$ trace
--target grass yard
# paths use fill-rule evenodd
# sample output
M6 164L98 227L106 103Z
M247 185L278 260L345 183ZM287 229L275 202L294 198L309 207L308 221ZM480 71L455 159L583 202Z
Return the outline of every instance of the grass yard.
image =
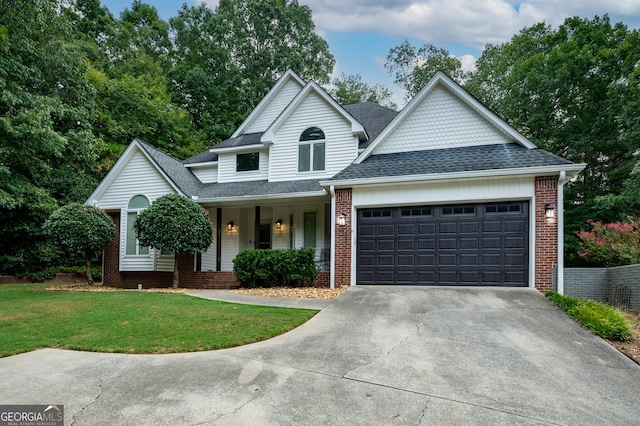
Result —
M102 292L88 292L46 291L46 284L0 286L0 358L40 348L55 348L102 352L137 353L169 353L211 350L242 345L270 338L297 327L315 315L318 311L310 310L253 306L205 300L184 295L130 291Z

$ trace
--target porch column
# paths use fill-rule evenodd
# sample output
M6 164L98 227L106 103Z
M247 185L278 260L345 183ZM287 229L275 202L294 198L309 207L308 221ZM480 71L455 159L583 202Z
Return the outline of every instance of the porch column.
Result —
M332 220L335 224L334 230L335 232L335 238L333 250L335 254L334 263L334 269L331 271L334 277L334 286L347 286L351 285L351 270L352 248L352 188L335 189L335 216ZM342 213L346 215L345 225L341 226L338 219Z
M539 291L544 292L552 290L552 269L557 266L558 256L558 215L562 213L561 209L555 205L558 201L558 176L539 176L535 178L535 207L534 211L535 219L535 286ZM545 215L545 206L549 204L553 205L555 210L555 214L553 218L547 219Z

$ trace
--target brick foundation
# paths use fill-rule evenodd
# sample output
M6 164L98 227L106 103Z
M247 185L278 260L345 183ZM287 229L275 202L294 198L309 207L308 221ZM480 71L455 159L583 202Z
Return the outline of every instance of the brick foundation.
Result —
M172 286L173 272L142 271L132 272L119 272L120 213L109 213L116 226L116 234L105 250L104 254L103 285L114 287L132 289L137 289L139 284L146 288L164 288ZM180 273L180 287L198 289L226 289L239 288L240 284L236 279L233 272L200 272L194 271L194 256L190 254L180 254L178 266ZM330 272L319 272L313 283L315 287L330 287Z
M558 239L557 218L557 192L558 178L555 176L548 177L535 177L535 207L534 211L536 228L535 237L535 286L539 291L544 292L552 290L553 272L553 268L557 267L558 251L557 243ZM545 219L545 205L550 204L555 205L555 217L552 219Z
M335 287L344 286L349 286L351 283L351 267L352 245L352 188L338 189L335 192L336 217L335 240L334 251L335 249L335 260L334 283ZM345 226L338 225L338 218L342 213L346 214L346 222Z
M120 213L109 213L116 226L116 235L106 248L104 253L103 284L112 287L136 289L140 283L145 288L163 288L172 286L173 272L142 271L130 272L119 272ZM180 287L185 288L208 289L228 289L241 287L232 272L194 272L194 256L190 254L179 254Z

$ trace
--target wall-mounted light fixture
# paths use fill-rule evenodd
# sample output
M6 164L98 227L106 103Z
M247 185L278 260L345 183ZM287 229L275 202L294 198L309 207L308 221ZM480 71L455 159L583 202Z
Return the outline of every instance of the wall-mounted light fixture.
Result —
M232 230L234 225L233 221L229 221L231 222L228 222L227 226L227 230L230 231Z
M338 222L339 226L346 226L346 219L347 215L344 213L342 213L338 218Z
M545 207L545 218L548 219L553 219L555 215L555 209L554 205L550 204L546 204Z
M279 230L281 229L282 225L282 219L278 219L276 222L276 229Z

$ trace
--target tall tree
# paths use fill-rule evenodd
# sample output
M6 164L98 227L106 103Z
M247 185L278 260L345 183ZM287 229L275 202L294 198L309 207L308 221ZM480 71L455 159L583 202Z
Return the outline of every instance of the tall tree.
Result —
M340 77L332 81L333 88L329 88L329 92L340 104L348 104L364 102L372 102L393 109L397 109L397 105L391 101L392 92L387 88L378 84L371 85L362 81L362 77L358 74L351 74L347 75L342 73Z
M619 193L633 166L632 157L638 146L638 91L636 87L636 65L640 59L640 38L637 31L630 31L622 24L612 25L606 17L590 19L569 18L557 29L541 24L526 28L505 44L487 47L477 63L477 71L465 87L505 118L520 131L538 145L573 161L586 163L587 167L578 180L568 185L566 192L567 252L576 252L575 230L586 226L586 219L614 219L601 216L606 212L594 208L594 200L600 196Z
M442 71L457 82L462 83L468 75L462 70L462 62L445 49L437 47L431 44L425 44L417 49L406 40L402 44L390 49L385 66L390 74L394 76L394 82L405 89L407 99L411 98L419 92L438 71Z
M87 67L80 50L72 41L72 33L70 23L59 15L58 1L53 0L13 0L0 3L0 27L6 28L0 59L0 177L0 271L19 272L31 267L36 267L41 260L42 224L59 202L64 203L85 195L97 182L98 176L94 173L100 144L91 131L95 101L95 90L88 82L86 75Z
M335 61L328 49L327 43L314 32L315 28L309 7L299 5L297 0L222 0L214 13L203 6L183 6L177 17L170 20L175 36L174 68L169 72L176 94L175 99L183 105L193 114L195 122L202 126L211 140L218 141L227 138L271 88L276 81L289 67L306 79L312 79L320 83L328 83Z

